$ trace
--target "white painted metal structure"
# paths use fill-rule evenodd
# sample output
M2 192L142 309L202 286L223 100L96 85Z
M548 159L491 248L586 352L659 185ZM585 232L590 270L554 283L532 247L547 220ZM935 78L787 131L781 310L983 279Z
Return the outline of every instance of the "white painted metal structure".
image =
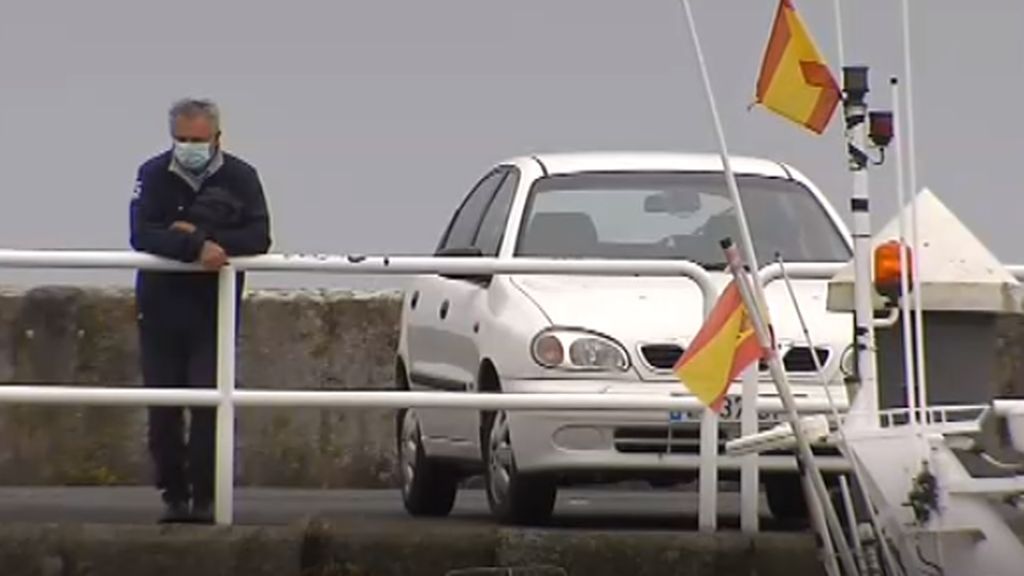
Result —
M914 381L906 381L911 409L904 412L907 422L894 424L891 411L879 411L872 286L869 197L867 175L867 108L862 97L867 91L867 69L844 68L844 108L854 187L851 205L854 222L854 260L846 272L846 303L855 313L859 391L837 431L843 453L849 458L862 488L870 524L863 533L880 543L886 574L915 574L1016 576L1024 565L1024 535L1015 535L997 498L1015 497L1013 510L1024 511L1024 466L999 465L1014 470L1013 478L974 478L952 449L955 444L995 461L976 441L959 435L981 432L982 417L966 423L948 421L955 408L929 409L924 364L924 287L939 299L929 309L1021 312L1020 285L983 253L978 257L955 257L963 247L945 230L943 252L930 255L926 262L950 277L918 283L924 277L916 198L911 207L913 292L905 270L905 257L901 254L901 299L912 299L917 342L903 341L904 351L913 345L917 368ZM850 530L859 559L855 563L808 449L805 426L792 405L784 371L773 368L773 380L786 401L788 421L803 465L813 468L803 479L816 490L806 489L826 573L833 575L883 574L880 566L867 558L857 530ZM681 0L689 25L740 228L740 246L750 264L757 269L738 193L728 163L726 144L688 0ZM1024 456L1024 400L998 400L979 407L983 413L994 411L1006 420L1012 449ZM770 339L759 317L763 309L759 277L746 288L741 266L731 263L762 346ZM904 54L908 101L910 97L909 3L903 0ZM917 191L912 106L908 104L910 189ZM738 442L753 449L780 441L774 432L746 436ZM922 539L933 545L934 561L927 560L921 552ZM964 278L963 264L981 266L980 274ZM959 223L947 210L945 221L957 232ZM891 325L899 320L900 310L896 305L890 313ZM837 28L841 36L839 5L836 1ZM906 509L908 498L913 506L912 513Z
M922 574L1012 576L1020 574L1024 559L1024 534L1015 533L1011 526L1024 517L1024 467L1018 463L1024 452L1024 400L995 398L986 404L963 406L929 406L926 395L920 394L912 408L877 411L869 420L842 417L843 449L870 501L875 529L899 562L888 562L887 574ZM1022 313L1021 280L1024 266L1004 267L936 196L925 188L903 211L920 214L919 246L912 253L917 264L911 288L904 283L903 295L912 289L917 302L915 311L954 311L1011 314ZM848 264L830 282L829 309L850 310L857 296L850 285L871 282ZM1002 472L999 476L974 475L954 451L968 451ZM759 444L784 441L786 435L781 431L735 441L732 445L757 451ZM1006 439L995 446L981 432L987 419L1005 421ZM897 235L901 214L872 239L873 247ZM1018 462L999 461L999 456L1016 452ZM913 318L903 307L903 318L907 323ZM912 379L905 388L914 389ZM871 307L881 309L881 301Z
M217 388L213 389L178 388L152 389L63 386L0 386L0 403L108 405L112 406L165 405L216 406L217 412L215 487L215 522L229 525L233 520L234 416L236 406L424 408L456 408L477 410L626 409L649 410L700 410L704 407L692 396L569 394L462 394L418 392L307 391L293 390L235 390L235 341L232 336L235 316L235 272L240 270L274 272L296 271L356 275L463 274L536 274L630 276L682 276L692 279L701 290L706 315L718 295L705 270L692 262L628 260L574 261L519 258L513 260L444 258L273 254L235 259L220 272L220 283ZM198 267L136 252L114 251L0 250L0 268L121 269L155 269L199 272ZM716 478L719 467L717 416L705 409L699 458L706 478ZM787 265L787 273L793 278L822 279L832 277L840 264L795 263ZM703 530L714 530L717 513L717 491L714 484L700 492L700 524ZM747 481L743 499L744 515L756 517L756 485ZM796 403L800 411L825 412L831 407L821 399L799 399ZM781 413L785 409L778 399L758 398L757 411ZM782 277L778 264L764 268L761 275L765 284ZM757 472L757 455L750 455L741 470L744 477ZM757 422L744 420L741 427L744 434L756 433Z

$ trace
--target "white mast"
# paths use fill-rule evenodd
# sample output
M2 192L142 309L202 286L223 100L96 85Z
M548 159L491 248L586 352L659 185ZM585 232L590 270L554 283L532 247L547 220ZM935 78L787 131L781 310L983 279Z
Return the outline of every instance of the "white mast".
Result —
M912 315L910 309L910 283L908 265L908 248L904 209L906 198L904 182L904 168L901 139L899 101L899 90L897 78L893 76L890 80L894 112L893 132L896 143L895 152L898 208L898 224L900 248L900 258L901 294L899 301L901 308L901 323L904 346L904 373L907 405L910 416L910 425L916 434L917 428L917 392L914 371L912 327Z
M917 398L923 417L927 419L927 409L928 405L924 355L924 333L922 303L920 284L920 260L921 254L916 203L914 199L919 191L917 187L916 156L911 71L911 54L909 0L902 0L904 74L906 81L907 138L909 187L912 199L910 204L913 251L912 267L914 281L919 289L913 290L914 306L914 319L916 335L916 345L914 353L916 362Z

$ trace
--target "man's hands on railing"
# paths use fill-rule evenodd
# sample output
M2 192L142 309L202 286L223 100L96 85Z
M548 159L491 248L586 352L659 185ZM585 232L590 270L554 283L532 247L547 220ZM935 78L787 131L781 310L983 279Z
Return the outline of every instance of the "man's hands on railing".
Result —
M215 242L206 239L203 245L200 255L200 262L204 269L209 270L218 270L228 262L227 254L221 246Z
M224 249L220 245L213 241L209 240L205 240L200 251L199 260L204 269L213 271L218 270L227 263L227 255ZM197 229L195 225L186 221L176 221L171 224L170 228L182 231L190 234L195 233Z

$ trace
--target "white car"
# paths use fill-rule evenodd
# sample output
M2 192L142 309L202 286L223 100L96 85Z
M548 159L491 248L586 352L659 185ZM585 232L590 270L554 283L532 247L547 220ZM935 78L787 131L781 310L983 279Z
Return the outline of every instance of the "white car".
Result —
M453 392L687 394L687 390L670 369L702 324L702 296L689 278L502 275L455 277L427 275L414 278L404 295L396 371L398 388ZM498 164L475 184L454 214L437 247L437 255L467 258L686 259L705 266L719 290L730 280L719 241L728 235L737 239L734 215L719 156L664 153L566 153L515 158ZM551 515L559 485L639 479L658 487L693 480L698 472L699 415L642 411L517 411L479 412L462 409L414 409L399 412L397 427L402 492L406 509L413 515L446 515L452 509L460 479L483 472L492 514L503 523L541 523ZM842 220L816 187L793 167L767 160L737 157L733 163L761 266L781 253L786 262L848 262L852 256L852 240ZM848 398L840 365L847 361L853 334L851 316L826 311L826 281L793 280L794 288L835 398ZM826 397L784 282L765 287L772 321L796 398ZM796 518L806 513L793 453L762 456L762 478L773 515ZM740 383L735 382L721 418L720 445L739 434ZM848 470L833 446L814 447L825 473ZM722 479L738 474L738 460L722 456ZM767 371L762 368L758 393L777 396ZM769 415L761 414L762 427L771 425Z

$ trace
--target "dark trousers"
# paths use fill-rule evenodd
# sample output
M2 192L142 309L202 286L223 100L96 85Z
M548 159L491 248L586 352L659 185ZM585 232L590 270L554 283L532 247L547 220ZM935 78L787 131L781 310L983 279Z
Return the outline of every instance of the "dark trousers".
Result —
M185 436L184 407L149 407L148 446L155 464L156 484L163 493L164 501L185 501L191 498L196 502L210 504L213 499L216 412L212 407L189 407L190 424L187 442ZM216 312L215 307L206 314L174 316L159 312L139 314L139 329L143 379L146 387L216 387Z

